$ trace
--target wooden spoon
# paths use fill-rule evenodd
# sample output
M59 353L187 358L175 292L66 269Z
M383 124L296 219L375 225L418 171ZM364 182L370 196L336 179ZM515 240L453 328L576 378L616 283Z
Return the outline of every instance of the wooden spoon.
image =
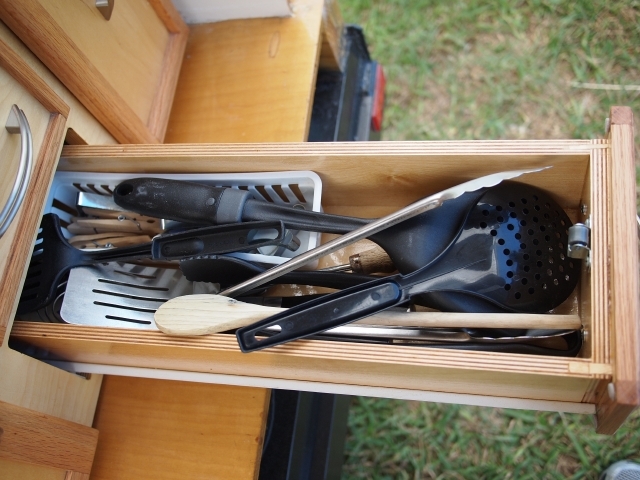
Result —
M203 335L221 332L246 326L285 310L281 308L249 304L221 295L202 294L177 297L162 304L155 313L154 317L157 327L163 332L171 335L182 336ZM581 321L578 315L533 314L476 314L433 312L406 312L385 311L355 322L357 324L412 327L477 328L569 329L581 329Z

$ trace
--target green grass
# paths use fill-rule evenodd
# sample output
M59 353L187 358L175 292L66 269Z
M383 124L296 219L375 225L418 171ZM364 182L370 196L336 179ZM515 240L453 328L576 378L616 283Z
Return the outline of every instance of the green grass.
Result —
M640 461L640 411L636 411L614 436L595 435L592 417L582 415L526 411L367 398L355 398L350 412L348 441L346 447L347 459L343 469L343 478L354 479L498 479L574 479L597 478L600 472L612 463L621 459Z
M384 138L390 140L442 139L545 138L588 138L602 136L604 121L610 105L628 105L640 112L640 91L622 92L571 87L571 82L587 82L603 84L640 85L640 2L568 1L539 1L523 2L499 0L493 2L452 0L446 2L421 0L341 0L340 4L346 21L363 25L373 57L384 65L388 79Z
M488 1L474 0L338 0L346 22L362 25L373 57L385 67L387 83L383 139L392 140L595 138L604 136L604 121L611 105L628 105L640 116L640 91L606 91L605 84L640 86L640 1L575 0ZM637 411L616 435L609 437L595 434L590 416L481 408L378 399L355 398L350 413L343 478L409 479L428 478L596 478L601 470L618 459L640 459L640 415ZM640 119L636 118L636 154L639 158ZM596 90L582 88L575 83L594 83L602 86ZM635 178L640 182L640 168Z

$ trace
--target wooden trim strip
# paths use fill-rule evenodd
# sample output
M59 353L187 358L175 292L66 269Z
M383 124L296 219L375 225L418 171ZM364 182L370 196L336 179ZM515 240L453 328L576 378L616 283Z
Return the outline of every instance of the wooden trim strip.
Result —
M85 157L111 156L116 157L139 157L150 156L165 157L186 155L193 156L208 156L215 155L256 157L278 155L314 156L319 155L337 155L341 154L353 156L366 155L388 156L403 155L433 155L437 154L450 155L492 155L497 156L511 154L547 155L551 154L566 155L589 155L594 148L608 148L608 144L594 145L591 141L581 140L543 140L525 141L519 140L491 141L475 140L473 141L427 141L405 142L354 142L312 143L203 144L126 145L117 145L65 146L61 156L67 159Z
M67 471L64 480L89 480L90 477L88 473L84 473L69 471Z
M608 199L610 195L609 178L608 174L610 159L610 150L601 150L593 153L596 161L597 176L600 180L592 193L593 212L591 216L592 222L592 233L594 240L599 242L595 246L597 250L597 256L593 260L598 262L598 282L595 292L608 292L611 284L610 280L609 233L607 225L608 217ZM596 353L593 361L607 363L611 363L610 348L610 331L609 300L607 296L601 294L598 298L598 314L596 320L595 339Z
M22 58L18 55L4 42L0 39L0 66L4 69L50 112L62 114L64 117L68 117L70 108L41 77L38 76Z
M171 33L168 45L164 55L162 71L165 72L162 76L152 105L147 124L150 131L158 140L163 141L165 136L177 86L182 61L186 47L188 38L188 31L179 33Z
M342 48L344 23L339 8L337 0L326 0L323 7L321 29L322 37L322 42L319 59L319 68L340 71L342 62Z
M64 31L37 0L22 0L18 3L11 0L0 0L0 17L102 124L121 143L158 143L158 139L151 134L144 123L126 103L83 53L69 38ZM50 41L44 43L38 39L45 35Z
M21 224L14 237L10 250L9 265L24 266L32 251L35 232L39 226L46 195L57 164L58 155L63 141L66 118L59 114L52 114L49 124L35 163L30 183L26 195L29 204L24 203L14 221ZM9 268L0 282L0 290L7 301L0 302L0 344L2 343L8 325L4 324L3 319L11 319L19 298L19 294L26 268ZM8 300L14 298L13 302Z
M596 146L590 141L545 141L523 142L518 141L478 142L357 142L331 144L215 144L121 145L109 147L71 146L64 148L58 170L114 173L204 173L275 172L295 169L315 171L322 179L323 205L328 213L362 216L379 216L433 193L470 179L500 171L539 166L553 166L553 168L526 177L526 182L551 192L562 207L568 210L577 210L592 151ZM372 191L389 192L385 195L371 195Z
M591 361L586 359L502 354L485 352L426 349L415 347L302 340L247 355L240 352L234 335L216 334L199 337L172 337L156 331L99 328L71 325L60 325L25 322L15 322L11 337L43 348L76 362L137 366L145 366L143 358L153 356L157 348L163 349L162 357L172 359L172 368L180 369L180 358L191 357L208 358L214 363L218 355L231 355L239 361L238 368L253 361L262 362L268 357L278 362L285 358L307 358L319 362L338 360L346 360L361 364L382 364L446 368L462 368L470 370L530 374L540 374L581 378L611 378L610 374L600 372L592 373L590 369ZM137 352L127 358L116 354L114 349L117 344L128 350L132 348ZM251 374L250 370L243 372L238 370L237 374ZM207 371L216 371L213 367Z
M627 107L613 107L610 114L611 124L611 182L612 186L610 194L611 238L612 247L611 256L612 283L611 287L612 327L614 334L614 343L616 402L627 405L640 405L640 290L638 282L638 241L636 221L636 205L634 128L631 110Z
M352 395L407 400L470 405L501 408L510 408L586 414L595 414L594 402L583 401L579 403L562 401L536 400L525 398L499 397L487 392L487 395L430 391L407 388L398 388L300 380L274 379L255 376L244 376L182 371L153 368L127 367L79 363L53 362L57 367L74 372L170 380L261 388L273 388L345 395Z
M173 34L181 34L188 35L189 28L185 23L173 4L170 0L147 0L150 5L154 10L158 17L166 27L169 32Z
M97 430L80 424L4 402L0 402L0 457L21 462L63 469L86 474L90 473L97 444L98 434Z
M163 62L163 72L149 116L147 123L149 130L158 140L163 141L166 131L180 73L180 68L185 52L189 34L189 29L170 0L147 0L157 15L170 33L169 43L165 52Z
M597 432L602 433L613 433L640 402L640 306L638 274L638 242L636 222L636 200L633 115L629 107L612 107L610 114L610 160L609 164L610 192L608 207L610 218L609 228L611 276L610 291L611 339L614 368L613 385L603 385L599 392L597 411Z
M26 197L32 200L33 192L47 191L49 183L43 185L37 182L37 173L43 162L50 162L53 167L57 164L57 159L63 136L62 130L65 125L70 108L31 68L24 60L20 57L4 42L0 39L0 65L26 89L46 109L53 114L35 164L31 186L27 192ZM16 235L10 251L12 256L16 260L8 260L14 265L23 265L29 253L31 246L31 238L26 238L26 232L32 232L37 227L29 228L28 223L24 225ZM22 273L9 268L5 277L0 280L1 291L8 298L16 298ZM0 307L0 344L2 344L8 326L6 322L12 315L14 305L3 301ZM51 143L57 134L60 138L60 142L56 146ZM41 197L40 203L44 202L44 192L34 200L37 201ZM45 150L50 147L56 148L54 154ZM28 210L35 210L22 208L22 216L26 215ZM54 174L52 169L49 174Z

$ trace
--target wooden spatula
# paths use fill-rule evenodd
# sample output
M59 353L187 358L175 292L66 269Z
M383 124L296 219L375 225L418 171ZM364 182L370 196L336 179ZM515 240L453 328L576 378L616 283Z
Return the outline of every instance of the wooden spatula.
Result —
M280 312L285 309L245 303L225 296L206 294L202 295L188 295L174 298L164 303L159 307L154 316L157 327L166 334L181 336L202 335L221 332L246 326ZM469 314L434 312L406 312L386 311L353 323L359 324L412 327L477 328L513 328L536 329L579 329L582 324L578 315L530 314Z

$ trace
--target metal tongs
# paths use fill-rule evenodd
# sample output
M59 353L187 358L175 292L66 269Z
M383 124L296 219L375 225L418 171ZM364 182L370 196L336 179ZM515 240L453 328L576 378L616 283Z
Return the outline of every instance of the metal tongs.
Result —
M423 213L441 206L445 201L454 199L466 193L497 185L503 181L515 178L528 173L534 173L551 167L541 167L532 169L508 171L487 175L458 185L422 199L393 213L374 221L304 253L284 263L274 267L255 277L225 290L220 295L236 297L300 267L383 230Z
M374 221L318 247L315 248L265 272L220 293L225 296L237 296L308 263L376 233L420 214L439 207L446 201L454 199L468 192L472 192L484 188L492 187L506 180L515 178L528 173L538 172L549 167L509 171L497 173L485 176L463 183L422 199L391 214ZM252 325L238 330L237 334L239 341L243 332L255 329L259 325L268 326L269 318ZM242 348L242 342L238 342Z

